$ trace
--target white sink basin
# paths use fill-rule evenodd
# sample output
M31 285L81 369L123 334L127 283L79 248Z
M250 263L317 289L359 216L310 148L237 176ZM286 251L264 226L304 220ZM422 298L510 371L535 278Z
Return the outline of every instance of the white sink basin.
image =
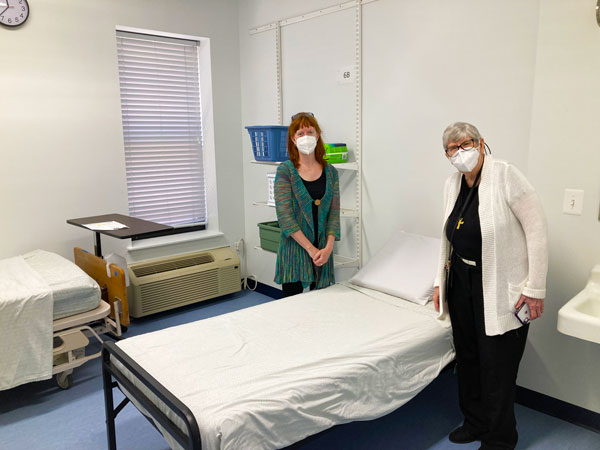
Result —
M596 265L592 271L586 287L560 309L558 313L558 320L557 327L559 332L582 339L600 344L600 265Z

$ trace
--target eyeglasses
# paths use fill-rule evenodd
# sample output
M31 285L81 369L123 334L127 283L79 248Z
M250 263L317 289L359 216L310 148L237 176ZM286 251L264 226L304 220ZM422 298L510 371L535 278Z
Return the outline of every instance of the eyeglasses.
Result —
M291 116L291 121L294 121L296 118L304 116L311 117L315 118L314 117L314 114L311 112L300 112L296 114Z
M451 156L456 153L459 149L465 150L470 149L476 146L474 139L470 139L457 146L455 146L449 147L445 149L445 153L450 156Z

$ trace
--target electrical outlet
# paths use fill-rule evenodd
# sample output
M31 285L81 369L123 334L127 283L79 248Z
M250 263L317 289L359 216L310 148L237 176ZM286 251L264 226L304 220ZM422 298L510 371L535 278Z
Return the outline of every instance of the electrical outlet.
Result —
M563 214L582 215L583 204L584 190L566 189L565 190L563 205Z

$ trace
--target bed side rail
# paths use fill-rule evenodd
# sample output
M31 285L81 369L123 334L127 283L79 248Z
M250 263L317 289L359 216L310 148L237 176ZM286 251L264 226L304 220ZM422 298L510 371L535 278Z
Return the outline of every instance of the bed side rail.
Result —
M142 405L153 419L156 420L185 450L201 450L201 440L199 428L196 420L190 409L178 399L139 365L113 342L105 341L102 348L102 366L108 446L109 450L116 450L115 418L128 401L127 397L116 409L114 406L112 389L118 386L117 382L121 384L131 397ZM187 431L187 437L182 431L167 415L160 410L157 406L116 367L111 360L111 356L117 360L130 371L132 375L155 395L174 413L183 420ZM152 420L148 419L154 427Z

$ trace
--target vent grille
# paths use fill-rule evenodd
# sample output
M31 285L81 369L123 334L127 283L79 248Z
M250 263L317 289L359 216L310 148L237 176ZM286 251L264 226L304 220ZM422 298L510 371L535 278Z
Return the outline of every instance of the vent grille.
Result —
M188 304L214 297L219 296L219 290L218 269L213 269L205 271L181 276L159 282L149 283L140 286L141 295L143 299L142 309L142 313L145 314Z
M238 266L230 266L232 267L225 268L220 271L220 283L221 291L236 292L241 286L240 270Z
M241 287L240 280L240 260L231 247L223 247L205 251L186 254L170 258L158 259L130 265L129 270L131 283L128 289L129 313L135 318L146 316L158 312L199 302L239 291Z
M202 254L176 260L168 261L156 264L132 268L134 274L138 277L142 277L162 273L184 268L191 267L214 262L213 256L208 253Z

